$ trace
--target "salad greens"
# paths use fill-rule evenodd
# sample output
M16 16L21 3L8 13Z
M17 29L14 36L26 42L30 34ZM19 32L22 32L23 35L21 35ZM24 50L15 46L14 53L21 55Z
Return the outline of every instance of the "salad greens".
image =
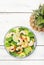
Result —
M34 42L35 44L35 39L34 35L28 28L24 27L15 27L17 28L13 28L9 30L5 37L5 39L4 44L7 50L12 56L17 57L21 57L19 58L25 57L29 55L31 54L29 53L33 53L31 52L35 49Z

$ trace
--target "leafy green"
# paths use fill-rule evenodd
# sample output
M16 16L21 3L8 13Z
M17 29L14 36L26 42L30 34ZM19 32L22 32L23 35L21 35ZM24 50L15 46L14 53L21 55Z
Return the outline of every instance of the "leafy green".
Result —
M13 41L13 38L11 37L7 38L6 37L6 42L7 40L6 45L6 46L9 45L7 46L16 45L17 47L17 42Z
M17 42L13 41L12 40L11 45L13 45L17 46Z
M30 47L33 49L34 50L35 49L34 45Z
M10 54L16 57L17 57L18 55L20 55L15 52L9 52Z
M32 36L33 39L34 35L33 32L29 32L28 35L31 39Z
M20 31L24 30L28 30L28 29L24 27L20 27L19 29Z
M16 31L14 28L10 29L9 33L10 32L15 32L16 34Z
M35 37L30 37L30 40L33 40L34 38Z
M8 47L12 45L7 41L5 41L5 47Z
M10 37L8 38L5 39L10 43L13 41L12 37Z

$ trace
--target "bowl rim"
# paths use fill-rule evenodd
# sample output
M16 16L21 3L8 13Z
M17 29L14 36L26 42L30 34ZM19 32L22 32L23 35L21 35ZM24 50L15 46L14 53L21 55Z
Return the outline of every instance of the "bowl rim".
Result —
M18 60L29 57L34 51L35 49L28 55L24 57L20 57L16 56L16 58L15 56L10 54L7 50L5 44L5 39L6 35L9 31L10 30L14 28L16 28L23 27L28 29L28 31L29 29L31 33L32 32L34 35L35 42L34 45L35 43L34 47L36 48L37 44L37 40L36 36L32 30L30 30L31 29L25 26L17 26L10 28L6 34L5 33L4 40L4 47L8 54L14 58L20 59Z

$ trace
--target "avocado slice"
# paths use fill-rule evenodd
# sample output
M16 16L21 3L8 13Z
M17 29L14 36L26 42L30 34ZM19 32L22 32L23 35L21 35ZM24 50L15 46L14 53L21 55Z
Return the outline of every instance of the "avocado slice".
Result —
M32 52L32 49L29 45L28 47L24 49L24 53L27 55Z
M22 53L17 56L19 57L25 57L26 55L23 51Z

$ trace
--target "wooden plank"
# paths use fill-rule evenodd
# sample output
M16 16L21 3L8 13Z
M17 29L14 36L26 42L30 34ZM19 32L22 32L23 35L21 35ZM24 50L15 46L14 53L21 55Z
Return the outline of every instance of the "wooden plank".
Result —
M33 10L37 8L38 8L39 5L43 3L44 3L44 0L32 0L34 1L30 0L0 0L0 12L28 12Z
M43 52L44 46L37 46L34 52L32 52L34 53L29 56L25 58L21 59L16 58L8 54L4 47L2 46L0 46L0 61L3 60L1 61L5 60L8 61L6 60L11 61L17 60L15 61L21 60L19 61L25 60L23 61L27 60L30 61L28 60L33 61L38 61L36 60L40 61L38 60L44 61L44 50Z
M0 64L3 65L7 64L10 65L14 64L17 65L40 65L38 64L43 65L44 65L44 61L24 61L26 62L22 61L5 61L7 62L3 61L0 61Z

